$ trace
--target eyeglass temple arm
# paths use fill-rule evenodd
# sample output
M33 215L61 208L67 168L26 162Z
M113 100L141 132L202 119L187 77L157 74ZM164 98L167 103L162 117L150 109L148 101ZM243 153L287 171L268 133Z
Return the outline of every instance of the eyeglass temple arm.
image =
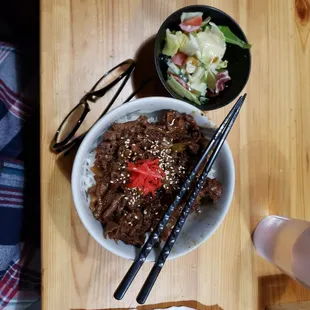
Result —
M99 119L104 115L106 114L117 98L122 90L123 90L124 87L131 75L132 74L128 74L123 81L121 85L118 89L117 91L109 103L100 116Z
M122 83L119 89L110 102L97 121L106 113L117 98L119 94L125 85L131 74L129 74ZM123 102L123 104L128 102L140 91L152 80L154 79L150 77L141 83L141 84L138 88L138 89L131 93L129 97ZM72 150L76 144L76 143L80 143L83 139L84 137L90 129L89 130L75 140L74 143L64 150L64 156L68 155Z

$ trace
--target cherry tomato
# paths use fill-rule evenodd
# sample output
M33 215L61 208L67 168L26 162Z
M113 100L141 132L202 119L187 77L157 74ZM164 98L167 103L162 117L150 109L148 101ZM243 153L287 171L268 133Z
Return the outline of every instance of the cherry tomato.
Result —
M176 53L173 57L172 55L171 59L175 65L176 64L178 66L182 66L187 57L187 55L181 52Z
M184 25L197 26L199 26L200 27L203 21L202 18L202 16L198 16L191 18L183 22Z

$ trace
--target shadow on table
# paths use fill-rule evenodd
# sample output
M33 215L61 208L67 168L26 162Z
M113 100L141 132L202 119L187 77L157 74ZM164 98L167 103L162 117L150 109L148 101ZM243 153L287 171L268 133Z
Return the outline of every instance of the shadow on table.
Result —
M172 307L177 307L184 306L195 309L200 310L225 310L217 305L206 306L197 301L191 300L190 301L186 301L166 302L162 303L154 304L139 306L135 309L139 310L143 310L162 309ZM103 310L123 310L132 309L136 307L134 307L130 307L132 308L110 308L100 309ZM91 309L73 309L76 310L93 310Z
M258 296L259 310L265 310L267 306L293 302L309 300L310 298L310 291L303 287L296 281L284 274L269 276L259 277L258 288Z
M132 78L132 86L134 90L138 89L142 83L149 78L153 79L151 81L147 86L137 93L136 97L139 98L154 96L161 96L170 97L170 94L166 90L159 79L156 70L154 59L154 52L155 36L152 36L145 41L139 48L136 53L134 58L136 63L136 68L133 73Z
M57 166L67 179L70 183L71 181L71 176L73 165L74 160L79 146L81 144L77 144L71 149L67 152L63 152L63 153L57 156L57 158L56 162Z

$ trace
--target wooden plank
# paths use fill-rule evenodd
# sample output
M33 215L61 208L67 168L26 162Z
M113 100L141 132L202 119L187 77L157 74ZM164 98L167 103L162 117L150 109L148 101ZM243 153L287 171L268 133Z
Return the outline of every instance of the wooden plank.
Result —
M42 205L41 211L42 247L42 269L43 305L43 309L70 309L70 290L63 289L70 287L72 282L70 278L71 250L70 246L71 238L70 222L71 222L70 198L68 194L70 190L70 184L62 173L57 167L54 155L49 152L48 147L53 134L51 130L54 124L59 122L63 116L62 112L65 103L71 102L70 90L71 48L69 39L71 34L70 23L70 8L67 1L57 1L57 6L48 0L41 9L41 125L41 183ZM49 290L51 282L54 289Z
M310 303L309 301L307 302L301 302L293 303L278 305L270 306L265 309L268 310L310 310Z

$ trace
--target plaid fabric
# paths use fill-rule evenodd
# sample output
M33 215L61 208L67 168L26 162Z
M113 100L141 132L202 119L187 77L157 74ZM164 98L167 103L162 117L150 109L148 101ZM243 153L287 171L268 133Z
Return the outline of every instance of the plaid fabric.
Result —
M33 113L34 109L27 101L25 97L27 85L21 85L20 73L22 64L22 56L14 47L0 41L0 309L30 309L29 306L39 300L40 284L40 254L38 250L30 250L29 247L21 242L23 219L24 195L24 166L23 161L18 160L23 151L23 129L29 116Z

